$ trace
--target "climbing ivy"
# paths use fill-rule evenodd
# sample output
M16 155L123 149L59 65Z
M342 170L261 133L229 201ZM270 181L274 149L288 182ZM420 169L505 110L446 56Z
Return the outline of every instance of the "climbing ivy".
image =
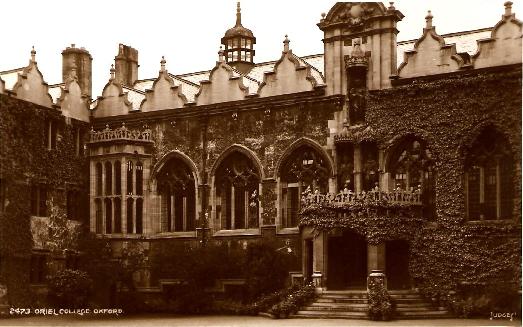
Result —
M9 300L12 305L26 305L32 301L29 286L30 258L33 242L32 243L30 212L30 183L45 183L49 189L48 198L53 197L61 205L66 204L64 191L66 183L73 183L85 187L88 179L88 162L86 158L76 155L75 128L80 127L87 131L86 123L75 121L66 124L58 109L42 107L28 102L11 98L5 95L0 95L0 177L7 188L4 211L0 215L0 253L3 263L0 273L0 282L7 283ZM48 150L45 138L47 125L51 119L58 127L56 149Z

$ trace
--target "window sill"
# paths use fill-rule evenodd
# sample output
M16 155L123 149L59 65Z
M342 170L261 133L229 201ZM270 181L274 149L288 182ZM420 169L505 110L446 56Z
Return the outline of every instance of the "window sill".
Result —
M261 235L260 230L257 228L253 229L244 229L226 230L222 230L215 232L213 236L254 236Z
M297 227L291 227L289 228L284 228L280 229L277 233L279 235L292 235L299 234L299 228Z

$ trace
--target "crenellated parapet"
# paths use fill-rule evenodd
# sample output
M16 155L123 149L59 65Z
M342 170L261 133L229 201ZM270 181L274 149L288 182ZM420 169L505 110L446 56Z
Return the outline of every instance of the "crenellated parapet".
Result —
M45 82L42 74L38 68L35 57L36 53L33 46L29 63L18 76L18 79L12 90L16 95L17 98L48 107L53 107L53 100L49 92L49 85Z
M426 17L426 27L424 28L422 37L415 42L414 49L404 53L404 62L399 66L398 71L399 77L413 77L429 75L446 73L459 70L464 65L464 61L457 53L455 44L446 44L444 38L437 34L435 27L432 24L433 17L430 11Z
M260 97L264 97L277 95L310 91L316 86L316 81L311 75L311 67L309 66L302 65L294 55L289 47L290 41L286 34L284 42L284 47L281 58L275 63L273 71L265 72L263 83L260 85L257 93Z
M110 71L111 75L109 81L103 89L102 96L97 99L97 104L94 110L94 116L95 118L111 116L124 115L128 113L132 110L132 103L128 100L127 93L124 93L122 85L115 79L115 70L113 64Z
M233 70L225 61L224 56L224 52L220 48L219 55L219 59L216 64L216 66L210 71L209 80L200 81L200 88L195 97L196 105L204 105L208 104L242 100L248 95L248 88L243 84L241 75Z
M144 112L159 110L181 108L188 102L186 97L182 92L182 87L175 85L172 77L168 73L165 67L166 62L163 56L161 62L161 67L158 78L154 81L151 89L146 90L145 97L140 106L141 111Z
M505 4L505 12L502 16L501 20L494 26L490 38L486 39L478 40L478 52L472 56L474 68L480 68L521 63L522 61L522 22L515 17L515 13L512 12L512 2L508 1Z

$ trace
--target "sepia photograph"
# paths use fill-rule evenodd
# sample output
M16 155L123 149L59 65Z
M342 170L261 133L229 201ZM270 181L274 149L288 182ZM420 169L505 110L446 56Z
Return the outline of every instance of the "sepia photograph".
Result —
M0 326L522 326L522 64L523 2L498 0L466 1L437 0L374 2L217 0L213 1L124 0L80 2L13 0L1 3L0 84Z

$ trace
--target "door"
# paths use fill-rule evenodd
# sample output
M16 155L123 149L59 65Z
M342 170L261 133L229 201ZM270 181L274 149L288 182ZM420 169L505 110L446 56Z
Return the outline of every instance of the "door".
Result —
M354 232L346 231L340 236L329 237L328 244L328 265L327 288L332 289L366 289L367 267L367 244L364 237Z
M411 289L411 279L409 271L409 242L402 240L386 241L386 270L388 289Z

